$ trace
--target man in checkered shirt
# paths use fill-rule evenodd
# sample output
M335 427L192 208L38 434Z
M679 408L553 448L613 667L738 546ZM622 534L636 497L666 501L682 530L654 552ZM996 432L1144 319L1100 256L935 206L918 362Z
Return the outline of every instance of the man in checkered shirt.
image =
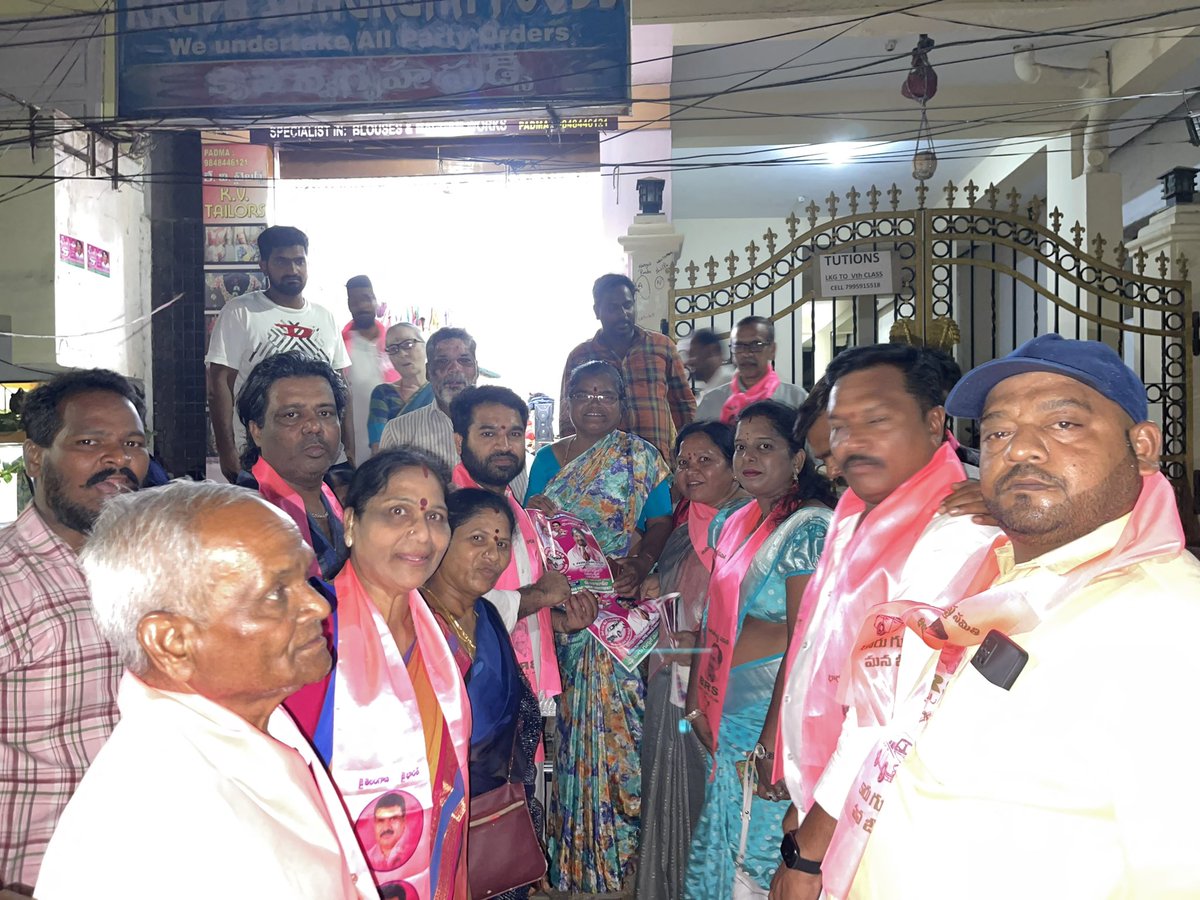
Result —
M140 488L149 467L142 401L128 380L112 371L94 369L67 373L28 394L22 416L27 436L24 446L25 468L34 485L34 502L10 525L0 530L0 889L28 895L36 882L42 857L59 816L90 763L117 721L116 686L122 669L117 656L97 632L92 616L88 587L76 556L107 497Z

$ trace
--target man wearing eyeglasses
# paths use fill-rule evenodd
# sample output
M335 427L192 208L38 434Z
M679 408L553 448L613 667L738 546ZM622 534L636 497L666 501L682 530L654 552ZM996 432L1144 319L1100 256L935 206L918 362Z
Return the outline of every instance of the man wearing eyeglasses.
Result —
M629 403L620 427L639 436L655 446L666 459L670 460L677 430L690 423L697 413L695 397L688 383L686 371L673 342L666 336L643 329L636 324L636 286L625 275L607 274L596 280L592 288L594 313L602 326L595 336L574 348L568 356L563 375L559 426L560 436L575 434L566 401L568 377L576 367L594 359L608 362L620 371L624 379Z
M379 441L380 451L403 445L415 446L440 458L452 469L460 463L450 412L451 401L468 387L475 386L479 375L475 341L465 329L446 327L433 333L426 344L426 375L435 401L424 407L402 414L388 422ZM526 471L521 471L509 485L518 499L523 499L528 479Z
M352 407L361 411L354 423L354 445L360 452L360 462L366 460L369 441L367 416L362 413L369 408L373 390L382 383L397 382L401 377L390 362L385 350L385 325L378 317L379 308L370 279L365 275L356 275L346 282L347 300L351 321L342 329L342 337L350 360L349 381Z
M731 347L737 375L730 383L706 391L697 411L696 421L718 420L731 425L742 409L757 401L771 399L797 409L808 394L802 387L781 381L774 369L776 346L774 338L774 326L770 318L751 316L741 320L737 325Z

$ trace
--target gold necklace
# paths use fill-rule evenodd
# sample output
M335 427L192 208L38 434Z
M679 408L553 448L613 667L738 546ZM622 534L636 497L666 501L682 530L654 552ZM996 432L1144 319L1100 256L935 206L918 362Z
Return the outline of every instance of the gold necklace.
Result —
M474 658L476 651L476 643L473 637L468 634L456 617L450 614L432 589L426 586L422 589L434 611L440 615L449 625L470 657Z

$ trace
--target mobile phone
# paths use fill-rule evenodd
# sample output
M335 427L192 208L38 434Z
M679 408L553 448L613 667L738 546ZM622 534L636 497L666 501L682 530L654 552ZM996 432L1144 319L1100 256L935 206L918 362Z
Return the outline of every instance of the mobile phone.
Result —
M990 682L1005 690L1010 690L1028 661L1028 652L1000 632L994 629L989 631L971 660L971 665L975 668Z

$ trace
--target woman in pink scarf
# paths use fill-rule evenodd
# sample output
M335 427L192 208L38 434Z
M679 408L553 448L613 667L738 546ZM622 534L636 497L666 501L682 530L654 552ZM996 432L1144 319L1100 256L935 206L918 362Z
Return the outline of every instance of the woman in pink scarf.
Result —
M713 518L721 511L733 511L749 500L733 475L734 429L720 422L695 422L681 429L675 444L675 485L688 503L685 520L673 531L659 558L657 572L642 585L647 598L679 593L674 603L674 633L664 627L657 652L651 657L641 746L642 774L642 806L637 893L639 897L681 897L688 850L703 801L709 765L705 750L692 730L680 730L692 655L705 614L714 553L708 539Z
M822 550L835 499L829 483L817 475L800 442L793 437L794 409L774 401L762 401L746 407L739 416L733 458L735 475L753 501L732 513L725 511L715 516L709 542L716 549L707 612L701 635L702 652L691 669L686 717L713 758L703 810L691 844L684 896L709 900L730 900L736 879L749 893L764 896L778 862L778 837L785 808L786 791L770 782L772 763L763 747L774 747L778 708L774 685L790 634L795 630L800 600ZM757 796L744 797L744 784L753 782L757 771ZM746 765L753 765L746 782ZM749 820L742 818L748 804Z

